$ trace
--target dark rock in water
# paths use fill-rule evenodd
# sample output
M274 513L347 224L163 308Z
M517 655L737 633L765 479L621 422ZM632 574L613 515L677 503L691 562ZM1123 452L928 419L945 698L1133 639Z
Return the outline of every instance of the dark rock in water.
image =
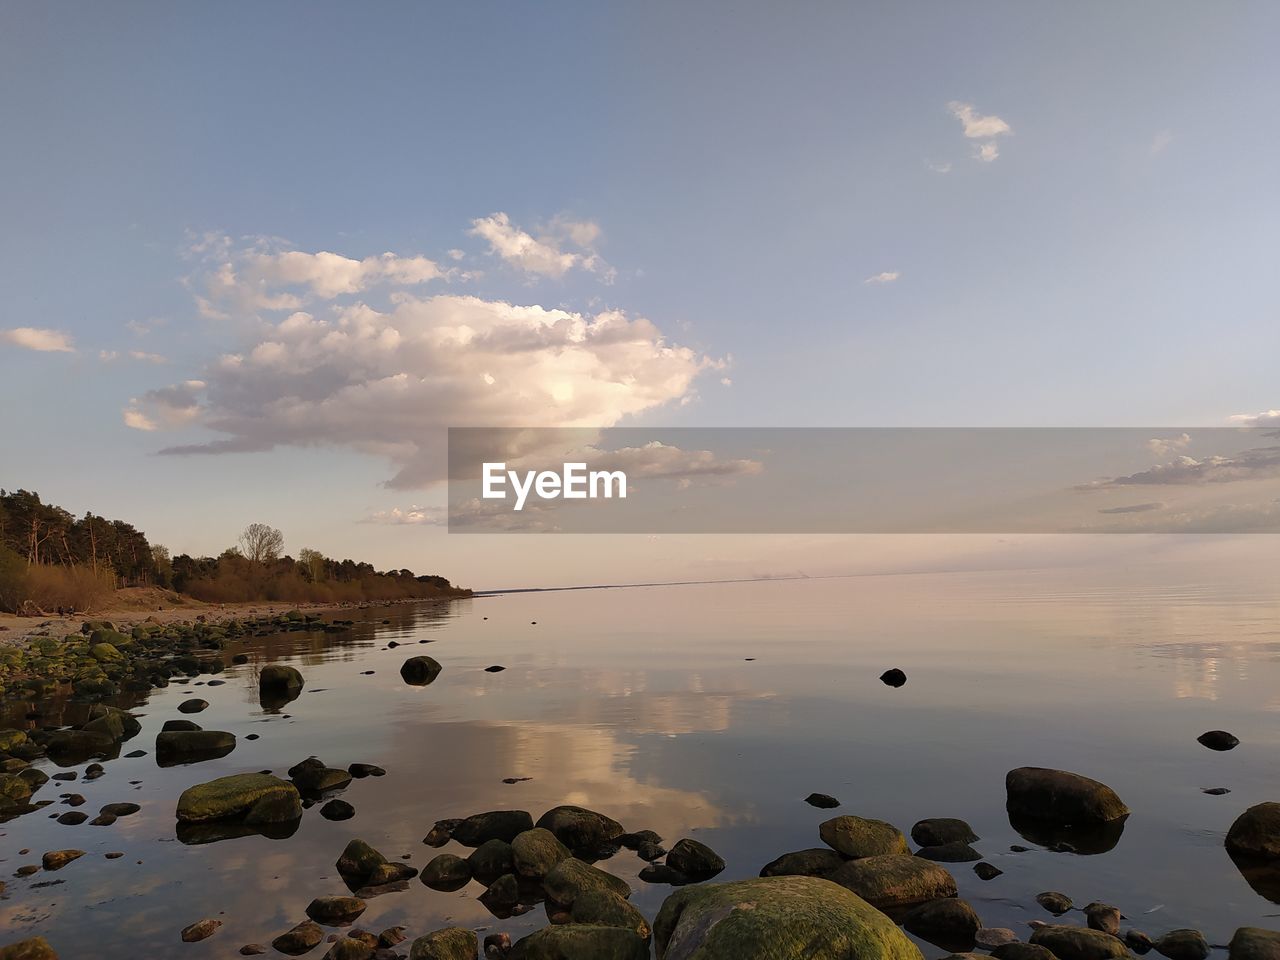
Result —
M354 807L348 802L338 799L331 799L321 807L320 812L321 816L330 821L342 821L350 819L355 815Z
M1234 821L1227 834L1225 844L1228 851L1233 854L1272 860L1280 859L1280 803L1265 802L1250 807Z
M1229 788L1221 787L1216 787L1212 788L1208 788L1202 789L1202 793L1215 796L1220 796L1228 794L1231 792Z
M618 895L607 891L596 890L586 892L576 898L570 912L570 921L575 924L599 925L629 929L647 941L651 935L650 926L642 913L634 906Z
M819 833L822 840L845 857L856 858L885 855L907 854L909 850L905 836L896 827L884 821L845 815L828 820L819 825Z
M342 788L350 784L352 777L346 770L328 767L316 757L310 757L289 769L288 773L291 781L300 792L315 795Z
M500 665L492 665L485 668L485 672L492 673L503 672L506 668Z
M378 936L378 943L380 947L389 948L396 946L406 940L406 928L402 926L394 926L384 929Z
M1056 925L1048 925L1034 930L1030 940L1032 944L1046 947L1060 960L1121 960L1129 955L1122 941L1115 937L1098 930Z
M611 960L646 960L649 956L649 943L634 932L620 927L585 924L565 924L546 927L517 941L508 955L512 960L560 960L564 958L597 958Z
M909 911L902 920L905 930L936 946L955 951L971 950L975 944L975 937L982 923L969 904L962 900L953 898L944 898L923 903Z
M68 806L77 807L83 805L86 801L83 795L73 793L63 795L63 803Z
M1003 874L1003 872L988 862L983 861L975 864L973 868L976 875L983 881L989 881Z
M916 856L939 862L952 862L956 863L977 861L981 859L981 854L966 843L960 842L952 842L934 846L923 847L916 851Z
M845 863L845 858L835 851L828 848L813 848L784 854L764 866L760 872L760 877L779 876L809 876L826 877Z
M159 766L164 767L208 761L226 756L234 750L237 744L235 735L225 731L196 730L192 731L172 731L158 733L156 741L156 761Z
M682 886L691 883L690 879L678 871L664 864L650 863L639 872L638 877L643 882L654 884L667 884L675 886Z
M543 879L543 885L548 901L570 908L576 897L589 890L606 890L628 899L631 893L629 885L623 880L575 858L569 858L558 863Z
M1154 942L1154 950L1170 960L1206 960L1211 950L1202 932L1194 929L1177 929L1167 933Z
M344 896L328 896L313 899L307 907L305 912L310 919L327 926L342 926L354 922L367 908L366 902L356 897Z
M818 878L793 876L761 878L680 889L665 900L652 926L658 957L708 960L918 960L920 953L893 921L853 895ZM604 953L579 956L611 956Z
M993 950L997 947L1018 942L1018 938L1014 931L1007 928L996 928L980 927L975 935L975 943L979 948Z
M1196 740L1202 745L1212 750L1219 751L1228 751L1233 749L1241 743L1238 738L1228 732L1220 730L1213 730L1200 735Z
M517 878L512 874L508 873L500 876L491 882L483 894L478 898L483 905L492 912L499 915L506 911L508 916L511 908L516 906L519 902L519 886Z
M1280 932L1253 927L1242 927L1237 930L1230 941L1228 960L1277 960L1280 956Z
M336 940L324 955L323 960L372 960L374 953L374 947L360 940L350 937L344 937Z
M400 668L401 678L408 684L418 686L429 685L438 677L442 670L442 666L435 660L428 656L422 655L409 658Z
M261 955L267 953L267 947L263 945L255 943L250 943L242 946L239 951L239 955L247 956Z
M1094 855L1108 852L1116 847L1122 836L1128 817L1123 817L1104 823L1063 824L1036 818L1030 818L1020 814L1009 813L1009 824L1024 838L1053 852L1072 853L1083 855ZM1027 848L1023 847L1019 852L1025 852Z
M1145 933L1134 929L1130 929L1122 936L1124 941L1135 953L1142 954L1148 953L1154 946L1152 938Z
M384 886L407 880L417 875L417 869L402 863L391 863L378 851L362 840L354 839L347 844L336 863L336 868L349 888L357 891Z
M284 823L297 820L301 815L301 801L295 786L268 774L250 773L224 777L190 787L181 794L177 808L177 820L188 823L198 823L242 816L246 824Z
M882 910L909 907L932 900L957 896L956 880L947 870L930 861L909 855L880 855L846 862L827 878L851 890L872 905Z
M449 927L428 934L413 941L410 954L411 960L475 960L478 952L478 936L473 930L457 927Z
M532 780L532 777L506 777L501 781L505 784L512 785L525 782Z
M907 681L906 675L901 669L893 668L886 671L880 676L880 680L887 685L896 688L902 687Z
M515 869L512 845L502 840L492 839L475 849L467 858L473 877L486 886L493 884L500 877L513 873Z
M608 844L624 834L622 825L606 815L577 806L563 805L550 809L539 818L536 825L551 832L562 843L572 850L592 850Z
M202 699L193 698L182 702L178 706L178 711L185 714L192 714L201 712L209 707L209 703Z
M1024 767L1011 770L1006 777L1007 809L1010 814L1032 819L1070 825L1107 823L1128 816L1129 810L1111 788L1099 782L1074 773L1044 768Z
M560 862L571 857L571 851L550 831L541 827L535 827L516 836L510 844L515 871L519 876L539 881Z
M386 770L379 766L365 763L351 763L348 768L348 772L353 778L360 779L371 777L380 777L385 776Z
M85 855L84 851L72 849L45 852L42 858L42 866L47 871L57 871L69 863Z
M269 664L261 668L259 675L259 690L279 690L302 689L305 683L304 679L300 672L294 667L282 664Z
M56 773L52 775L51 779L59 781L73 781L77 778L77 774L72 771L66 772Z
M724 860L709 847L698 841L688 838L683 838L672 847L666 858L666 865L677 871L696 883L710 879L724 870L726 865Z
M0 960L58 960L57 954L43 937L35 936L0 948Z
M639 859L648 862L656 861L666 856L668 851L659 843L649 843L647 842L640 845L635 851Z
M433 826L422 842L430 847L439 847L445 845L452 837L453 830L461 824L462 819L450 819L438 820Z
M534 824L531 816L527 811L508 810L504 811L491 811L467 817L455 825L451 832L452 839L465 846L476 847L491 839L498 839L509 843L522 832L533 828Z
M625 833L614 839L621 846L634 851L638 850L643 844L660 844L664 839L653 830L643 830L632 833Z
M1099 930L1114 936L1118 936L1121 917L1121 911L1114 906L1098 902L1092 902L1083 908L1088 926L1092 929Z
M1035 899L1037 903L1050 913L1059 916L1071 910L1073 906L1073 900L1066 895L1055 891L1049 891L1038 894Z
M70 811L57 817L57 822L64 825L78 825L83 823L89 818L85 813L78 811Z
M966 821L953 818L932 818L919 821L910 830L911 839L921 847L937 846L953 843L973 843L980 839Z
M148 754L145 750L137 749L124 754L124 757L129 759L145 757Z
M471 880L472 874L470 862L451 854L438 854L423 867L420 878L423 884L433 889L445 892L452 892L462 888Z
M814 807L822 809L830 809L838 807L841 804L839 800L829 795L818 793L812 793L805 798L805 802Z
M232 663L236 665L241 665L249 662L249 655L242 653L233 655L232 659Z
M506 932L486 935L483 942L483 956L489 960L500 960L508 955L512 946L510 937Z
M293 956L301 955L315 948L324 938L323 929L313 921L308 920L300 923L272 941L272 947L279 952Z
M91 826L110 826L114 824L118 818L114 815L101 813L89 822Z
M183 942L198 942L209 938L222 925L222 921L210 918L201 920L188 926L182 930L180 935Z
M991 951L991 956L997 960L1057 960L1056 956L1046 947L1034 944L1019 942L1000 945Z
M171 719L164 722L161 729L161 733L174 732L184 732L199 731L203 728L192 720Z

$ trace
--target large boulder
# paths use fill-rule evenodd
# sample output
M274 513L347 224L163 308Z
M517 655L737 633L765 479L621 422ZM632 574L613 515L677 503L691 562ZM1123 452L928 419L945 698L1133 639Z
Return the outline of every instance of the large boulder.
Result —
M549 901L570 908L578 896L589 891L604 890L628 899L631 891L626 881L575 858L570 858L560 862L547 873L542 882Z
M404 662L400 669L401 678L408 684L418 686L423 686L431 684L443 670L441 664L429 656L422 655L410 658Z
M903 926L909 932L941 948L956 951L966 951L974 949L977 934L982 925L980 919L969 904L957 898L945 898L927 902L911 909L903 919Z
M966 821L954 818L929 818L917 822L910 830L911 839L920 847L933 847L953 843L970 844L980 839Z
M417 875L417 869L403 863L392 862L365 841L357 838L347 844L335 865L344 882L353 890L358 891L368 888L375 888L407 880Z
M436 856L423 867L420 876L422 883L430 888L444 892L453 892L467 885L473 877L470 862L452 854L444 853Z
M365 901L356 897L346 896L327 896L313 899L306 909L307 916L315 922L328 926L345 926L355 921L365 910L367 906Z
M1006 777L1007 811L1014 816L1063 824L1094 824L1107 823L1128 816L1129 810L1112 789L1104 784L1075 773L1038 767L1022 767L1010 771Z
M905 837L899 829L884 821L848 815L833 818L820 824L819 833L822 841L847 858L860 858L896 854L906 854L910 852Z
M297 690L302 690L305 681L301 673L294 667L282 664L269 664L262 667L259 674L259 692L277 692Z
M885 915L851 892L828 881L811 877L771 877L683 888L666 899L653 925L658 960L922 960L921 952Z
M1280 932L1254 927L1242 927L1237 930L1230 941L1228 960L1280 960Z
M246 823L282 823L301 818L301 799L295 787L286 781L265 773L249 773L224 777L190 787L181 794L177 808L177 820L187 823L196 823L243 816Z
M512 853L516 872L523 877L540 880L558 863L573 856L570 851L550 830L540 827L519 833L511 842Z
M1269 860L1280 859L1280 803L1266 802L1251 806L1235 820L1227 833L1226 846L1231 854Z
M622 836L625 831L620 823L604 815L578 806L562 805L551 809L538 819L536 826L548 830L570 850L594 850L607 845Z
M475 960L479 951L478 937L474 931L459 927L450 927L432 932L413 941L409 956L411 960Z
M760 870L760 876L813 876L826 877L844 864L847 859L829 848L812 848L784 854L767 864Z
M325 935L323 930L315 921L308 920L300 923L274 939L271 946L281 953L292 956L298 956L310 951L320 944Z
M631 930L648 942L651 935L650 926L641 912L624 898L612 892L603 890L592 890L581 894L575 898L569 915L573 923L619 927Z
M509 960L649 960L649 943L632 931L619 927L599 925L568 924L546 927L517 941L508 955Z
M222 731L197 730L160 732L156 739L156 759L159 766L167 766L200 762L220 758L229 754L235 749L237 742L234 734Z
M313 795L340 789L350 784L352 777L348 770L328 767L314 755L288 769L290 779L300 792Z
M687 838L683 838L674 845L666 857L666 865L694 882L698 882L710 879L724 870L726 865L724 860L708 846L698 841Z
M1131 956L1127 948L1121 940L1102 931L1072 926L1048 925L1035 930L1030 939L1031 944L1047 947L1059 960L1117 960Z
M877 908L884 910L895 910L957 895L957 886L954 878L948 871L931 861L907 855L883 855L848 861L829 876L830 880L850 890Z
M467 817L454 826L451 833L452 839L465 846L478 847L490 840L495 839L510 843L521 833L533 828L534 824L531 816L527 811L508 810L504 811L491 811Z

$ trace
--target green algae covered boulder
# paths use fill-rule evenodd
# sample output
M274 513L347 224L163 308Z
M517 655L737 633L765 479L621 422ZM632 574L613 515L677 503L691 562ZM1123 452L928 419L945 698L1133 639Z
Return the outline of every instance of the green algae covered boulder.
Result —
M1031 944L1045 947L1061 960L1120 960L1131 956L1123 941L1103 931L1072 926L1048 925L1035 930L1030 939Z
M849 890L821 878L785 876L685 887L665 899L653 926L658 958L686 960L922 960L922 953L890 919Z
M411 960L473 960L478 954L478 938L474 931L458 927L449 927L428 934L413 941L409 956Z
M884 821L847 815L833 818L822 823L819 828L820 838L829 846L845 857L856 858L895 854L909 854L909 850L905 836L899 829Z
M945 869L934 862L917 857L898 855L884 855L849 861L829 875L830 880L848 889L878 909L888 910L912 906L933 900L957 896L957 887L954 877Z
M582 960L587 957L593 960L648 960L650 955L647 941L632 931L620 927L580 924L567 924L546 927L516 942L509 955L509 960ZM411 953L411 960L417 956Z
M301 799L294 785L269 774L249 773L223 777L190 787L182 793L178 802L177 817L180 822L195 823L244 816L247 822L266 823L278 823L296 819L301 816Z
M30 938L5 946L0 946L0 960L58 960L58 956L44 938L38 936Z

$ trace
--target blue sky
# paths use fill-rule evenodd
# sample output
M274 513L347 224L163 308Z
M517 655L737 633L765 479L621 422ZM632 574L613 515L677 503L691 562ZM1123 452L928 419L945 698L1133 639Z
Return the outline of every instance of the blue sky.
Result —
M1277 7L1268 3L991 4L163 4L9 4L0 11L0 279L5 311L0 345L0 395L5 407L3 486L35 488L70 508L127 516L177 550L217 551L254 519L283 526L293 549L303 545L479 580L495 561L431 528L360 522L439 498L420 469L430 450L400 455L362 440L394 419L406 433L439 426L371 400L332 429L313 417L304 436L252 416L229 436L275 440L269 452L159 457L157 450L226 439L227 404L276 403L324 384L343 354L286 391L267 373L250 383L215 368L221 356L283 342L285 369L305 346L270 332L291 313L240 295L254 265L321 323L363 304L387 318L399 297L469 297L587 318L618 310L643 344L687 347L684 371L638 359L640 394L618 400L575 364L537 387L600 400L600 425L1208 425L1277 407L1279 197L1274 174ZM401 283L367 273L334 298L280 278L284 252L332 252L357 263L390 252L401 280L428 259L440 276ZM426 353L403 364L443 416L473 409L449 378L491 373L456 355L443 367ZM194 379L207 385L183 415L158 418L146 393ZM502 415L554 421L566 411L522 406L509 390L522 362L513 350ZM229 263L240 285L202 312L212 274ZM509 253L524 237L566 260L546 263ZM130 429L123 415L131 407L160 430ZM476 223L502 213L504 227L487 237ZM501 576L516 583L526 546ZM411 462L416 480L386 487Z

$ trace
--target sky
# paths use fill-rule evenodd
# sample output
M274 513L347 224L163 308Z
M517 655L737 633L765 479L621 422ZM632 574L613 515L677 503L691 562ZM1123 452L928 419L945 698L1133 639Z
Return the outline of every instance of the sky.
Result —
M483 587L837 569L856 549L799 539L461 538L421 519L444 502L443 433L448 426L1220 426L1278 408L1280 214L1274 97L1280 10L1271 2L1078 4L448 3L103 4L54 2L0 6L0 404L0 486L32 489L69 509L128 518L175 552L217 553L255 520L282 527L289 551L305 546Z

